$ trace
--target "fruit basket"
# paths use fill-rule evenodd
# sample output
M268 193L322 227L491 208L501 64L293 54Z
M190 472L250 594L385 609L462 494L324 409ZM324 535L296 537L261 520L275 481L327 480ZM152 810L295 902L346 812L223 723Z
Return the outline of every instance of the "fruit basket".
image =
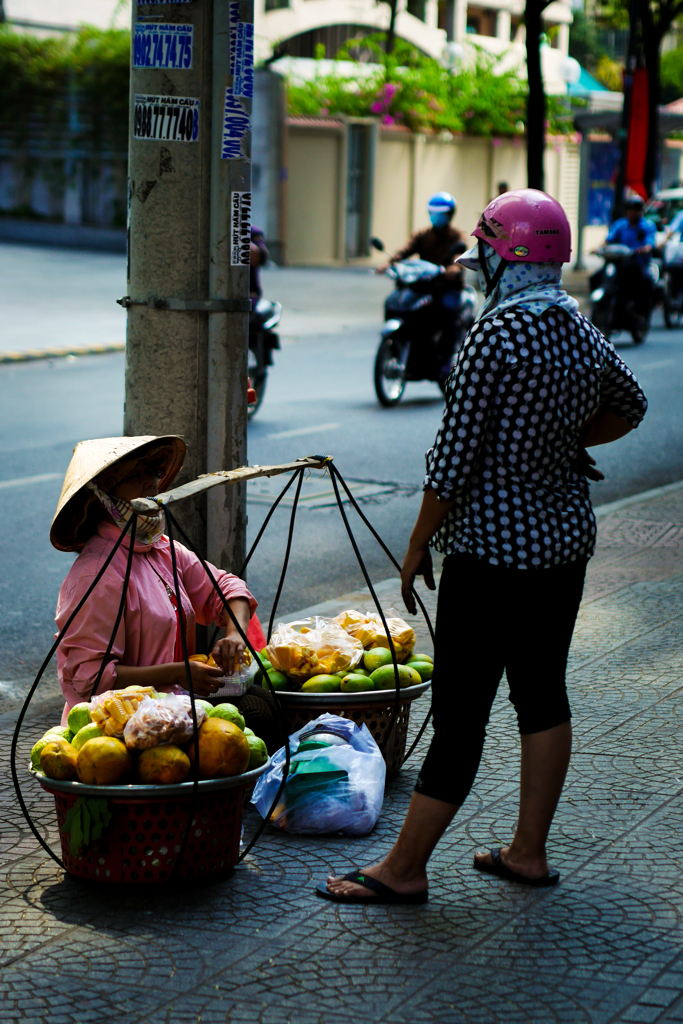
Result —
M270 765L270 758L265 765L237 776L198 782L196 794L193 781L172 785L142 785L92 786L35 775L44 791L54 796L64 865L69 874L96 882L144 884L165 882L170 879L217 880L230 874L239 859L244 793ZM76 855L71 852L69 835L63 829L67 815L79 799L104 798L111 817L101 836ZM183 850L183 839L189 823L189 833Z
M366 725L383 753L389 778L397 776L404 759L412 702L428 690L431 684L427 682L399 689L397 697L395 690L389 690L349 693L311 693L278 691L276 695L289 734L300 729L307 723L325 712L352 719L360 726Z

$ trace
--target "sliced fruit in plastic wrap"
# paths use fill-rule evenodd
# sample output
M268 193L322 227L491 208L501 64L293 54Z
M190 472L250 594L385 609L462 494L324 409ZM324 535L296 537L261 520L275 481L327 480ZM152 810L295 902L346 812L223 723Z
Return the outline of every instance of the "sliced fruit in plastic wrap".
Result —
M390 648L388 638L379 613L370 611L363 613L351 609L341 612L334 620L352 636L358 639L366 650L379 647ZM416 643L416 636L412 627L399 616L395 609L391 608L384 612L391 638L393 642L398 662L403 661L411 655Z
M144 699L151 699L157 694L153 687L147 687L134 690L111 690L98 695L92 699L89 706L91 718L103 731L106 736L122 737L126 723L135 712Z
M153 700L148 698L142 702L135 713L128 721L124 730L124 740L128 749L137 750L145 750L163 743L181 745L193 736L194 730L189 695L172 695L160 700ZM200 704L195 704L198 727L207 719L207 713Z
M356 667L363 656L362 644L343 630L335 620L318 617L310 620L301 620L290 624L279 623L266 649L266 655L275 669L295 680L302 681L319 674L333 674Z

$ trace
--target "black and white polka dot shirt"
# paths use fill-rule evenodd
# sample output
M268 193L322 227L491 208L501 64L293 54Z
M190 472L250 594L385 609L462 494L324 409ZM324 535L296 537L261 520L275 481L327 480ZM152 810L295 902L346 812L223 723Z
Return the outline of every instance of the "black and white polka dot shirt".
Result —
M587 480L577 465L580 429L600 403L635 428L644 417L648 402L634 375L618 356L612 344L584 317L575 318L556 305L539 316L519 307L491 314L474 324L458 354L447 385L445 414L433 448L427 453L424 489L432 488L440 499L455 502L432 544L445 555L464 551L496 565L520 568L548 567L590 556L594 549L596 531Z

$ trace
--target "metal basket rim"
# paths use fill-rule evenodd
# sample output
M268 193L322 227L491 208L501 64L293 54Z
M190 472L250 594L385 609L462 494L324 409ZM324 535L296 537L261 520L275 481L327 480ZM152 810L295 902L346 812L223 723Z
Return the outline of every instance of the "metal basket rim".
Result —
M130 784L117 786L89 785L78 782L51 779L38 773L30 773L35 775L41 786L46 792L66 794L76 797L85 796L94 796L128 800L132 801L145 800L150 803L171 798L191 799L194 781L170 785L154 785ZM202 780L198 781L198 795L203 796L211 793L230 789L245 788L253 784L271 765L270 756L265 764L242 774L220 779Z
M298 705L302 706L320 703L332 706L341 706L378 703L384 704L395 698L396 690L392 688L387 690L362 691L350 693L335 692L331 693L307 693L279 690L275 692L276 697L285 705L294 706ZM399 699L412 701L423 694L431 685L431 681L425 681L419 684L399 689Z

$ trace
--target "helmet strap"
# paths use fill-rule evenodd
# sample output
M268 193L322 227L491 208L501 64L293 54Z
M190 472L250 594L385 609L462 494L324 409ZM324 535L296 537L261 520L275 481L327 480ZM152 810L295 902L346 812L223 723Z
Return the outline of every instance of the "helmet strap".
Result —
M484 247L484 241L478 237L478 249L479 261L486 284L486 298L490 297L495 289L508 265L509 261L501 257L501 261L493 275L490 275Z

